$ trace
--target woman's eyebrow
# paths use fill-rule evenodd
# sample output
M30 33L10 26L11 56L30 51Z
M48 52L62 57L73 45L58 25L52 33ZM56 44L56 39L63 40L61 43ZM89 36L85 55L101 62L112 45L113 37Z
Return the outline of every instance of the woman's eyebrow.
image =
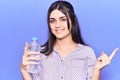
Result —
M60 16L62 17L58 17L61 18L66 18L66 16ZM50 18L48 19L56 19L52 17Z
M56 19L54 18L48 18L51 19Z
M62 16L59 18L66 18L66 16Z

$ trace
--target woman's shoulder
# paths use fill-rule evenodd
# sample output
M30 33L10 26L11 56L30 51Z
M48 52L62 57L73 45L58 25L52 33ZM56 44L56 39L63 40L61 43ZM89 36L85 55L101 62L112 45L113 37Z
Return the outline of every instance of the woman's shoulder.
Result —
M78 47L82 49L91 50L93 51L93 48L87 45L79 44L78 43Z
M94 49L91 47L87 45L78 44L78 47L81 51L82 49L85 53L94 54L95 54Z

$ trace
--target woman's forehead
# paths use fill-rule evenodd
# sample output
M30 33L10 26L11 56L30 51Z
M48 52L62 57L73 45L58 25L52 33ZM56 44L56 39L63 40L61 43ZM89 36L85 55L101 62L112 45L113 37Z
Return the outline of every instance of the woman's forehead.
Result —
M65 17L67 16L63 14L60 10L56 9L57 10L53 10L50 14L50 18L57 18L61 17Z

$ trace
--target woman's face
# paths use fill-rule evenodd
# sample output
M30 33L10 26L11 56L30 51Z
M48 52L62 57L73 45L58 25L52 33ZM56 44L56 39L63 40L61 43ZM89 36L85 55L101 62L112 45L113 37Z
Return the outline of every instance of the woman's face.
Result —
M57 39L61 39L65 38L70 35L70 30L68 30L67 19L67 17L60 11L56 9L57 10L53 10L50 15L49 20L50 28L52 32L56 37Z

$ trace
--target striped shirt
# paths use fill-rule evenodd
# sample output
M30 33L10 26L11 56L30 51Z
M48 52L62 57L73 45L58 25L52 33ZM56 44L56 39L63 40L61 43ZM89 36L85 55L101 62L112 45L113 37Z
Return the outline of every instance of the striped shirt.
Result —
M39 66L39 72L37 73L32 74L32 76L33 80L91 80L93 73L94 63L95 65L96 59L95 54L92 48L88 47L89 46L84 46L80 44L79 43L77 49L72 52L69 54L63 59L62 60L59 54L55 48L54 49L51 55L50 56L46 56L43 54L41 54L41 58Z

